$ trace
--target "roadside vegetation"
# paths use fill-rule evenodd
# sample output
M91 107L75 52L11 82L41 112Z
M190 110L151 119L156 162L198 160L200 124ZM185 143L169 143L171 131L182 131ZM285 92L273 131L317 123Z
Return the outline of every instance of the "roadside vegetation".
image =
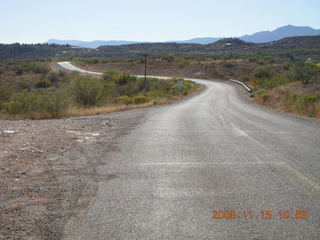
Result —
M254 98L260 103L278 108L280 110L292 113L309 116L310 117L320 117L320 69L316 64L308 63L303 63L287 63L280 68L262 67L256 68L250 75L246 77L255 88Z
M73 62L83 68L94 71L105 72L104 77L92 77L76 74L67 74L51 70L50 65L52 61L47 60L31 61L0 61L0 114L2 118L13 118L17 119L26 118L53 118L95 114L106 112L120 111L125 109L167 103L184 95L188 95L200 87L195 84L184 80L184 87L182 91L178 89L177 80L183 77L226 80L233 79L238 79L252 86L255 90L252 96L259 103L274 107L282 111L314 117L320 117L320 68L319 63L315 63L295 60L289 53L285 61L277 59L272 56L257 55L248 57L242 57L231 55L226 55L219 57L185 56L179 56L169 53L162 56L148 58L148 74L155 75L171 76L175 80L167 81L161 81L153 79L136 78L129 74L144 75L144 59L113 60L95 57L91 58L72 58Z
M248 57L242 57L229 55L225 55L221 57L209 57L193 56L183 57L172 54L168 54L158 57L150 57L148 60L148 70L150 75L159 75L211 79L220 79L225 80L234 79L238 79L245 82L255 88L255 92L252 96L259 103L274 107L282 111L304 115L312 117L320 117L320 78L319 80L320 63L314 63L297 60L288 52L286 61L277 59L272 56L257 55ZM95 71L100 71L103 69L116 69L136 74L143 74L144 59L116 60L110 60L97 58L93 59L81 59L75 59L76 64L84 68Z
M137 78L127 73L114 70L110 70L105 73L103 77L94 77L82 75L76 73L68 74L61 72L54 72L50 70L48 62L2 62L0 66L0 110L2 118L19 119L29 118L34 119L55 118L71 116L87 115L124 110L124 109L168 103L183 96L190 94L199 88L198 84L180 79L183 83L183 88L180 90L177 84L178 79L163 81L156 79L146 78Z

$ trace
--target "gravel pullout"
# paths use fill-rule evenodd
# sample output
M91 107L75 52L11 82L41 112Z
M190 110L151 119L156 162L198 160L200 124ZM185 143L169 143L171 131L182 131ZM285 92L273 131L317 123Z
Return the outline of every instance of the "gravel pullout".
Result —
M97 184L102 181L107 181L115 177L115 175L108 176L98 175L96 169L107 163L101 160L111 151L117 151L117 137L126 133L137 125L143 119L146 109L135 109L129 111L89 117L50 120L22 121L12 121L0 120L0 213L0 239L61 239L64 227L69 218L85 209L96 194Z

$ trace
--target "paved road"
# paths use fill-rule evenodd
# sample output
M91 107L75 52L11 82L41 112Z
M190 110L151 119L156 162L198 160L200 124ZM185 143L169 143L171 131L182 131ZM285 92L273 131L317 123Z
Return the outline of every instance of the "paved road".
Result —
M74 65L67 61L63 62L58 62L57 64L61 67L67 70L72 71L88 74L95 75L103 75L102 73L89 71L82 69Z
M111 176L108 181L100 183L98 194L87 211L70 220L65 229L65 239L179 239L238 239L320 239L320 126L319 121L276 112L249 102L239 95L236 87L225 83L196 80L208 87L201 94L175 104L146 109L142 122L127 134L119 138L114 150L100 157L106 164L98 170L100 174ZM280 219L279 210L288 210L294 218L296 210L305 210L310 216L306 219ZM237 219L211 219L213 210L236 210ZM272 219L263 218L261 211L268 211L272 214ZM244 219L243 211L247 211L247 219ZM252 218L249 211L253 213Z

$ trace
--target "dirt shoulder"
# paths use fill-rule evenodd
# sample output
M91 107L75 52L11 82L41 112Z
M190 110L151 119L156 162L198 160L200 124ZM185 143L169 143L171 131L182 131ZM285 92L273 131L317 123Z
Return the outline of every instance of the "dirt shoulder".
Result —
M0 239L61 239L64 226L68 219L86 208L95 195L99 181L104 181L113 176L100 176L96 174L96 169L103 164L108 164L97 159L106 159L100 156L116 150L117 137L128 132L142 120L147 109L136 109L131 111L89 117L49 120L38 120L12 121L0 120L0 173L1 177L0 200Z

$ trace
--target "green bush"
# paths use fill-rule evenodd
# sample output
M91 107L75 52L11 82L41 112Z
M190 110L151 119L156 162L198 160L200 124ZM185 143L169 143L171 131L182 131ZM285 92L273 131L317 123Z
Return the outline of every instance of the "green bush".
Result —
M48 80L52 83L58 82L62 76L61 73L51 72L48 76Z
M263 59L266 63L271 63L269 64L274 63L275 63L275 60L273 56L264 56Z
M86 107L98 105L102 99L104 87L102 80L88 77L81 76L76 74L75 74L71 76L71 78L69 88L69 92L74 102L78 105Z
M10 87L4 84L0 83L0 110L3 108L3 104L8 101L9 101L12 95L12 91Z
M84 59L84 63L85 62L89 64L97 64L101 62L101 59L97 58L86 58L88 59Z
M19 68L17 70L16 68L15 74L19 76L21 76L23 73L23 69Z
M125 95L126 96L122 96L115 99L115 103L118 104L130 105L134 103L133 99Z
M37 62L29 62L25 64L24 63L23 69L26 71L31 71L37 74L46 74L51 71L50 70L47 66L41 63Z
M147 102L148 101L148 97L144 96L136 96L132 98L134 99L133 100L134 104L142 104Z
M304 113L311 117L314 117L316 113L316 109L315 104L318 100L318 96L299 96L295 94L290 93L286 93L283 102L284 100L284 105L289 112L293 112Z
M0 103L3 102L5 102L9 100L12 94L12 92L11 88L7 85L0 82Z
M162 56L161 59L170 63L171 63L175 60L176 56L174 54L170 53L169 54Z
M315 103L318 99L317 96L303 96L303 103L308 105L311 104Z
M189 66L190 61L187 59L180 57L179 58L175 58L174 60L176 65L177 63L178 67L182 68L187 66L188 64Z
M223 67L229 69L233 68L235 65L233 63L226 61L223 62Z
M258 58L256 57L250 57L248 58L249 62L254 63L252 62L257 62L258 60Z
M18 84L19 88L23 90L26 89L30 89L30 84L29 86L28 82L24 81L22 81L18 82Z
M46 115L52 117L57 117L64 113L67 107L67 103L61 98L53 96L49 96L39 95L33 93L29 94L30 93L26 94L20 95L13 100L4 104L4 108L5 112L11 115L23 115L27 117L34 117L38 115Z
M130 82L128 81L135 81L137 78L129 74L124 72L125 73L118 74L113 77L113 79L117 85L124 85L128 83Z
M67 100L59 96L53 96L49 98L48 97L45 107L46 112L50 113L52 117L57 117L63 114L66 110L68 106L68 104Z
M253 77L257 79L270 78L272 77L272 73L270 69L266 67L258 67L254 70L253 75Z
M300 81L305 85L309 83L313 80L320 76L320 70L315 65L307 63L299 63L295 65L293 72L293 76L296 81Z
M36 81L35 86L37 88L47 88L51 86L52 86L52 82L46 79L44 79Z
M303 110L309 115L307 116L314 117L316 112L315 103L318 99L316 96L303 96L301 100L302 102Z
M267 102L270 96L268 93L264 93L261 95L261 99L264 105L266 102Z

